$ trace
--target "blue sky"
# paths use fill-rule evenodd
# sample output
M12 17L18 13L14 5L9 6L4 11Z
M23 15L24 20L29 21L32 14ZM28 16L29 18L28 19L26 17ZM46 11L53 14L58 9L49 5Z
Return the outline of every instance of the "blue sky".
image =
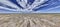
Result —
M36 9L34 8L34 9L32 9L33 11L31 11L33 13L35 12L35 13L60 13L60 1L59 0L49 0L41 5L47 4L49 5L43 6ZM4 8L2 9L0 8L0 13L22 13L18 11L11 11L11 10L8 10L7 9L6 10ZM16 0L10 0L10 2L14 3L15 5L14 6L16 6L17 5L19 9L19 7L24 8L20 6L16 1ZM31 4L33 3L34 0L30 0L29 2L31 2ZM24 13L29 13L29 10L24 12ZM2 1L0 0L1 3ZM10 3L12 5L12 4ZM53 8L51 9L51 8ZM1 6L1 5L0 5ZM8 5L9 6L9 5ZM13 7L13 6L12 6ZM10 8L10 7L9 7ZM22 12L23 13L23 12Z

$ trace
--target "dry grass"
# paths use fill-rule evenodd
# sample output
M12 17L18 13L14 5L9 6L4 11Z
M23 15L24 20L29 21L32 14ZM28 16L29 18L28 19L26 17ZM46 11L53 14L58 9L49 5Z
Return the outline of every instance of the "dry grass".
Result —
M50 14L0 14L0 27L60 27L60 13L59 15L55 14L56 15Z

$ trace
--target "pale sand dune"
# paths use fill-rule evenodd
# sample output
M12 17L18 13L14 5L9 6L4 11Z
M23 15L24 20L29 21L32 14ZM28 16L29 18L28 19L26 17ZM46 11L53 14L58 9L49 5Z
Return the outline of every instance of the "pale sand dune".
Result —
M51 14L0 14L0 27L60 27L60 14L56 15L58 14L55 15Z

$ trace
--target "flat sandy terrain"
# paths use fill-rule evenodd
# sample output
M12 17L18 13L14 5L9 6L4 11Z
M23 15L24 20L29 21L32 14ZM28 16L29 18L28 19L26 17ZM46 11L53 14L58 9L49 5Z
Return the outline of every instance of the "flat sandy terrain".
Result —
M60 14L0 14L0 27L60 27Z

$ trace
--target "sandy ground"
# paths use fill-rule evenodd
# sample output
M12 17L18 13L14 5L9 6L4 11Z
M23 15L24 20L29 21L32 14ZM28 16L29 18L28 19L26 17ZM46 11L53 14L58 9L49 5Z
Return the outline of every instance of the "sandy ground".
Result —
M60 27L60 14L0 14L0 27Z

